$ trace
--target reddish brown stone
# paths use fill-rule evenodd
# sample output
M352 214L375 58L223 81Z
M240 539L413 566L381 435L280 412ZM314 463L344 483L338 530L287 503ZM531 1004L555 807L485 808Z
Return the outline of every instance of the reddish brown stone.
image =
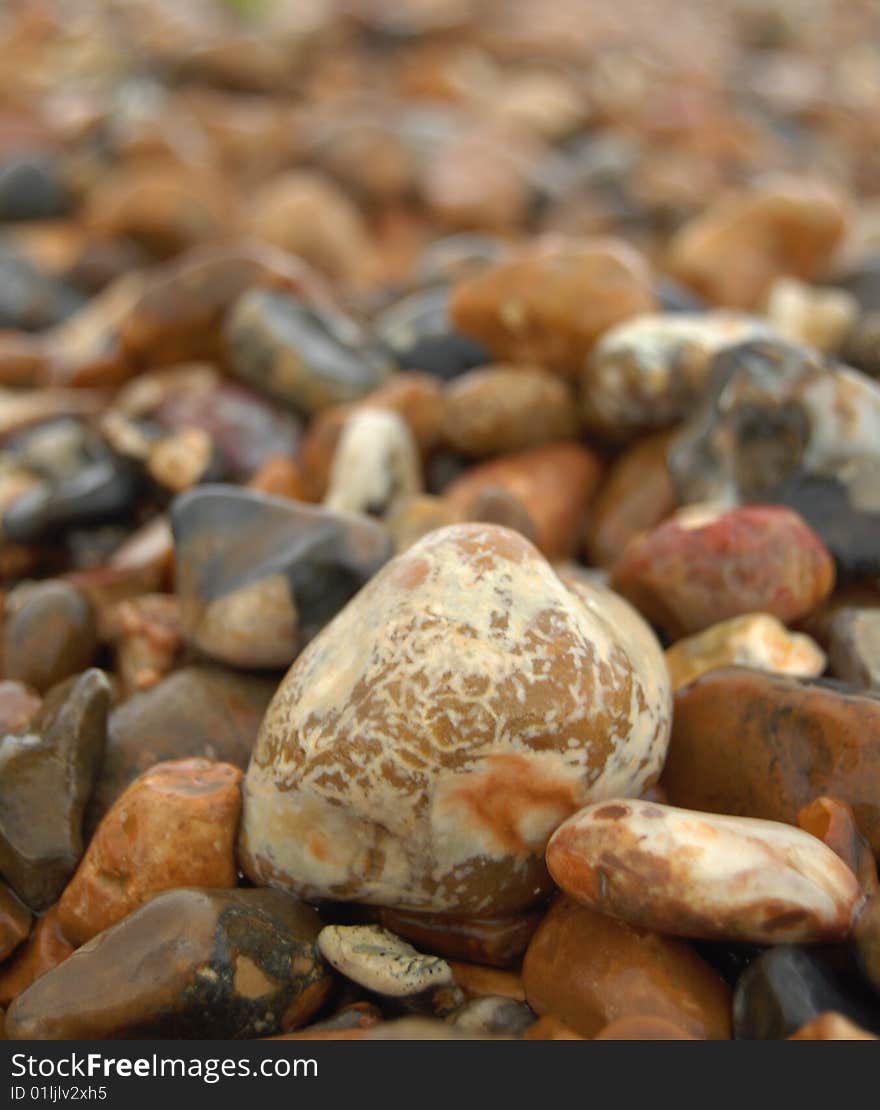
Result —
M595 1040L694 1040L699 1039L679 1026L664 1019L650 1016L634 1015L615 1020L609 1024L596 1035Z
M497 361L540 366L574 380L597 338L610 326L637 313L651 311L655 306L648 267L638 252L620 240L567 238L553 235L539 239L461 282L453 290L451 314L458 329L485 344Z
M590 562L600 566L610 567L634 537L655 527L676 509L677 501L666 463L666 456L670 439L669 434L663 433L641 439L621 455L610 469L591 508L591 522L585 549Z
M475 998L491 996L505 997L519 1001L525 1001L525 990L520 972L491 967L450 959L449 963L456 984L468 998Z
M561 897L547 915L529 946L522 969L527 1001L539 1015L553 1014L582 1036L591 1038L616 1019L636 1016L664 1019L698 1039L726 1039L730 1037L730 993L721 978L684 943L625 925Z
M282 455L269 456L247 483L248 488L273 495L307 502L313 500L311 486L302 464L296 460Z
M802 681L743 668L724 668L706 674L676 694L671 741L661 781L673 805L716 813L765 818L795 824L802 808L824 794L840 799L852 808L860 833L866 837L874 853L880 852L880 699L828 686L820 682Z
M877 866L870 848L863 836L859 833L852 810L849 805L834 797L819 797L804 807L797 815L797 826L821 840L839 856L857 877L866 892L871 893L877 890L878 884Z
M411 941L419 950L433 953L448 958L496 967L506 967L515 963L523 954L540 921L540 913L531 913L484 919L413 913L383 908L378 912L378 920L388 930Z
M125 791L101 821L78 868L58 903L58 920L66 936L80 945L135 911L142 904L159 893L181 887L232 888L237 880L234 846L241 806L241 770L227 763L191 759L160 763L146 772Z
M754 612L768 613L787 623L804 616L832 591L835 575L834 562L821 540L795 512L779 506L748 506L724 512L692 507L631 542L612 568L611 585L672 639L699 632L719 621Z
M57 921L57 905L49 910L38 920L26 942L0 970L0 1005L6 1006L40 977L60 964L75 951L63 934Z
M525 1033L523 1040L584 1040L588 1039L570 1029L565 1023L551 1015L546 1015L538 1019Z
M485 490L500 488L522 502L537 531L536 544L549 559L571 556L578 546L588 505L598 483L601 463L589 449L579 444L567 443L546 446L500 457L473 467L450 485L443 494L450 505L468 518Z

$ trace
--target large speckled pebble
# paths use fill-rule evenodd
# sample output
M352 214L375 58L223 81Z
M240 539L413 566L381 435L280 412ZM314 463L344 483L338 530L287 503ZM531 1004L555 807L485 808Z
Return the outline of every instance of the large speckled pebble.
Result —
M583 415L589 427L610 438L623 439L645 431L669 426L685 417L706 386L713 357L724 347L768 335L768 326L756 318L733 312L706 313L648 314L624 321L604 333L585 363L580 379Z
M574 380L598 337L608 328L626 318L655 309L648 265L636 249L617 239L579 239L550 234L527 245L455 284L450 313L458 329L485 344L497 361L537 365Z
M449 1012L461 1004L464 996L455 983L452 970L446 961L436 956L421 954L410 944L378 925L332 925L324 928L318 936L318 948L325 960L342 975L373 993L394 1001L408 1009L441 1015Z
M11 1039L250 1038L284 1031L305 1023L328 1000L333 977L315 948L321 922L314 911L284 892L269 890L216 890L180 889L158 895L125 919L94 938L20 994L7 1013L6 1035Z
M616 795L637 795L655 780L664 755L669 724L669 688L659 648L651 632L625 602L588 589L569 590L530 543L515 533L495 526L471 524L436 530L385 566L300 655L268 709L246 779L240 857L245 872L254 882L284 886L306 896L483 916L513 912L534 903L549 887L542 853L556 825L586 802Z
M547 850L548 868L560 888L583 904L641 927L672 935L757 943L833 941L845 938L862 895L857 878L831 849L808 833L777 822L705 814L642 801L617 800L587 807L562 824L551 837Z
M753 612L766 612L784 621L794 621L810 612L831 592L835 579L834 562L820 539L795 512L778 506L748 506L728 511L692 506L630 543L612 568L611 585L673 639L702 631L718 621Z
M765 613L753 613L720 622L693 636L680 640L665 652L674 691L705 673L722 666L737 665L800 677L817 677L825 670L826 656L817 643L806 634L790 632L777 618Z

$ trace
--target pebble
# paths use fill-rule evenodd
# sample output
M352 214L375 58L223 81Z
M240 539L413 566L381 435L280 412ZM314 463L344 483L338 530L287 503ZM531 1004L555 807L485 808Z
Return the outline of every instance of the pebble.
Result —
M540 914L536 912L524 913L502 917L470 918L441 914L424 914L384 908L379 910L379 922L388 930L435 954L451 959L496 967L506 967L516 964L522 956L540 921Z
M880 385L856 371L827 361L805 348L775 340L747 343L720 352L712 367L713 384L701 409L677 436L669 455L670 472L681 503L706 501L779 503L790 507L801 515L831 551L842 574L857 576L876 574L880 566L877 555L880 518L871 496L880 464L876 449L880 430Z
M800 178L779 176L759 183L728 196L722 196L677 232L669 246L668 263L671 274L714 303L745 309L756 307L777 278L786 275L809 280L819 275L829 263L846 230L848 220L845 202L831 188Z
M307 415L312 415L331 405L359 399L382 384L390 371L390 363L376 350L371 349L353 329L351 321L340 321L287 294L259 288L247 291L236 303L226 325L230 369L247 384Z
M746 506L726 511L711 505L689 507L630 543L611 569L610 585L633 603L643 615L672 639L701 632L719 621L756 612L767 613L789 623L805 616L829 595L835 582L835 566L823 543L796 513L779 506Z
M699 1039L686 1031L682 1027L662 1018L635 1015L617 1019L606 1026L592 1039L599 1040L634 1040L638 1041L673 1040L690 1040Z
M452 1027L474 1033L515 1037L522 1037L536 1021L536 1014L524 1003L497 996L486 996L466 1002L451 1014L449 1020Z
M647 314L628 319L602 333L580 373L581 409L589 430L616 440L628 439L640 433L672 426L687 416L704 392L714 356L722 349L771 334L766 325L752 316L726 311L697 313Z
M612 238L582 239L551 235L511 252L508 256L457 282L453 289L450 313L458 329L484 344L497 362L540 366L574 382L597 339L610 327L629 317L651 311L655 306L648 265L638 251L624 242Z
M852 330L858 315L858 304L854 297L845 291L829 287L813 287L791 278L781 278L776 280L767 294L764 314L772 330L783 339L815 348L824 353L836 353Z
M0 1005L7 1006L39 978L67 959L75 949L62 934L57 918L57 906L53 906L36 920L27 939L0 968Z
M82 821L87 800L97 777L105 743L110 687L106 674L94 668L50 690L28 734L6 734L0 742L0 867L3 877L19 897L32 909L43 910L59 896L83 853Z
M162 893L82 947L20 994L7 1011L6 1036L12 1040L86 1040L148 1038L237 1039L270 1035L303 1025L327 1000L333 981L315 946L321 923L314 911L282 891L249 889L216 891L185 889Z
M394 411L380 409L364 409L349 416L344 425L335 451L324 506L333 511L365 514L383 518L404 501L420 493L423 487L420 457L415 439L404 419Z
M66 937L78 947L121 920L159 892L185 887L230 888L236 886L237 872L234 850L241 807L241 770L224 762L196 759L165 761L147 770L124 791L99 824L78 867L58 902L58 921Z
M828 650L830 669L836 677L857 688L875 690L880 689L880 609L845 607L835 613L831 621Z
M455 960L449 960L456 984L460 987L466 998L495 997L504 997L525 1002L525 990L520 973L514 970L502 970L477 964Z
M868 1032L842 1015L834 1012L826 1012L815 1018L789 1037L790 1040L867 1040L878 1039L876 1035Z
M100 773L87 811L87 827L92 830L130 783L153 766L164 761L191 758L224 761L245 771L262 718L275 691L276 683L271 680L218 667L188 665L178 669L148 690L134 695L112 710L108 722L106 747Z
M858 1024L869 1028L880 1027L880 1007L874 1012L848 992L835 973L806 949L792 945L780 945L767 950L752 963L739 980L734 994L733 1007L735 1038L739 1040L776 1040L788 1038L824 1013L833 1011Z
M664 432L640 438L620 454L608 471L591 506L584 551L591 564L606 567L613 565L631 540L641 533L651 530L674 512L678 504L666 461L670 440L669 434Z
M574 397L570 388L556 376L532 367L491 366L470 371L453 380L446 388L442 443L449 449L467 457L480 458L537 447L576 436L579 424Z
M0 962L6 960L28 937L31 931L32 917L31 912L5 883L0 882Z
M581 904L636 926L665 934L761 944L830 942L844 939L863 896L855 875L830 848L808 833L781 823L695 812L649 802L622 799L587 806L565 822L552 834L546 851L550 873L563 891Z
M698 1039L720 1040L730 1038L730 993L722 979L683 942L634 928L561 897L553 906L539 928L527 952L523 966L523 977L528 1003L539 1016L552 1015L583 1037L593 1038L613 1021L629 1017L660 1018Z
M181 606L181 628L188 642L213 659L242 668L285 668L391 555L390 539L382 526L358 516L337 512L220 484L203 486L178 497L172 505L171 518L175 541L177 591Z
M797 814L797 826L822 841L838 855L857 878L866 894L873 894L878 888L877 866L870 848L865 839L858 830L854 815L850 806L836 798L821 796L808 804Z
M459 525L434 532L386 565L297 659L267 712L245 783L240 861L250 880L286 886L305 896L479 916L511 913L530 906L548 887L542 854L547 838L558 823L588 801L611 794L638 793L657 778L667 738L669 691L655 639L628 606L601 593L570 592L530 543L510 531L487 525Z
M318 948L325 960L343 976L384 1000L392 1001L407 1010L439 1015L448 1014L462 1003L462 995L456 985L449 964L439 957L421 954L409 944L379 925L328 926L322 929L318 939Z
M410 294L388 306L374 318L373 325L376 336L391 352L397 365L404 370L422 371L442 381L449 381L474 368L487 365L492 358L484 345L457 328L450 316L450 290L447 284L439 284Z
M777 618L765 613L752 613L722 621L693 636L678 641L665 652L673 690L677 690L711 670L727 666L742 666L795 677L817 677L825 670L826 655L814 640L805 634L790 632Z
M499 456L470 468L444 490L444 499L466 518L473 518L481 497L488 491L503 490L521 503L536 530L535 545L550 559L566 558L575 552L582 537L589 503L597 488L601 473L601 462L588 447L573 443L559 443Z
M8 680L25 684L42 693L63 680L86 669L94 660L98 645L95 617L88 602L78 590L64 582L59 580L22 584L8 594L5 601L2 647L3 673Z
M878 782L880 771L880 702L873 697L819 681L799 680L743 668L723 668L704 675L676 693L672 736L662 778L671 804L697 810L793 823L802 808L824 794L840 799L852 808L859 828L876 854L880 849L880 812Z
M113 626L112 638L116 655L116 670L123 693L127 696L155 685L171 671L180 658L184 643L180 627L180 605L175 595L147 594L122 600L113 608L111 619Z

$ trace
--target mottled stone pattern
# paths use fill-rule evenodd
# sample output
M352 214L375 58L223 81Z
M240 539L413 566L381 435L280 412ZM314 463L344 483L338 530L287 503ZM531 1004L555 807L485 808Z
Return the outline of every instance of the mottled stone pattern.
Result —
M548 886L542 850L553 827L588 800L640 791L657 778L667 741L669 694L664 675L645 685L645 651L660 653L650 632L620 599L606 614L606 598L597 593L589 607L564 585L528 542L507 530L485 525L462 525L434 532L386 566L299 657L269 708L246 780L241 852L244 869L254 881L287 886L303 895L481 914L504 913L529 904ZM629 615L630 628L621 635L615 622L621 608Z

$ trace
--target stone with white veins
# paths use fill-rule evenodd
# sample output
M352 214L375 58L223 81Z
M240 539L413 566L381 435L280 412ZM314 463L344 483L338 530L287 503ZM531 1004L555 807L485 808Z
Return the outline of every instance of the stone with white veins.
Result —
M841 940L847 935L863 896L858 880L842 860L821 841L802 830L774 821L702 813L639 800L620 799L587 806L557 829L547 847L547 864L558 885L579 903L638 927L673 935L761 944L804 943Z
M542 855L549 835L564 819L589 802L622 795L636 796L655 782L664 759L670 727L670 690L662 654L652 631L626 603L603 589L569 588L526 538L499 526L465 523L432 532L384 567L298 657L267 711L245 783L240 860L254 883L285 887L311 899L349 900L403 908L481 916L514 912L533 904L552 889Z
M371 992L397 1001L406 1008L438 1013L449 1012L463 1002L462 992L456 985L450 965L438 956L421 954L410 944L377 924L349 926L337 925L326 926L318 936L318 948L325 960L342 975Z

